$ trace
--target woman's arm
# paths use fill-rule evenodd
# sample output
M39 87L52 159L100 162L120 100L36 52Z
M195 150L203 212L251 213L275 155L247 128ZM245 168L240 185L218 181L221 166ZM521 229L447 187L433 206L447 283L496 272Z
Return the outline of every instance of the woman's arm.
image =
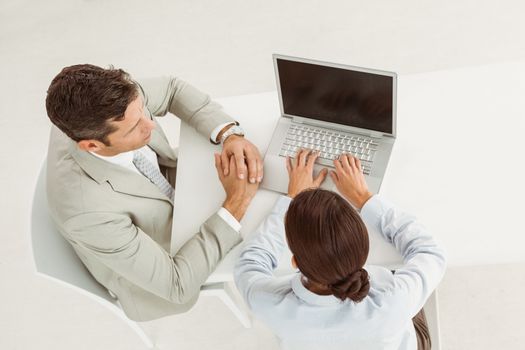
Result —
M292 199L285 196L280 196L271 212L254 233L249 236L246 240L244 246L234 270L234 278L236 285L244 299L251 308L258 292L263 292L272 286L269 280L273 279L273 270L278 266L279 260L286 246L285 240L284 219L285 214Z

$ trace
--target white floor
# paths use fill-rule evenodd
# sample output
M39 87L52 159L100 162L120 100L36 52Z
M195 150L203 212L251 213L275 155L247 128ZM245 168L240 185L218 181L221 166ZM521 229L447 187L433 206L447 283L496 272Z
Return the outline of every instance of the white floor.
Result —
M405 74L525 59L525 23L522 19L525 8L521 1L427 0L370 1L338 0L329 3L315 0L289 1L267 0L188 1L172 0L145 2L138 1L66 0L32 1L0 0L0 128L1 132L0 211L4 227L0 249L0 349L143 349L142 345L132 331L102 307L73 292L34 275L29 248L29 208L36 175L46 151L49 124L45 114L44 99L48 83L64 65L87 62L105 66L112 64L137 76L176 74L216 97L274 90L274 82L271 53L277 52L392 70ZM441 324L443 349L520 349L524 347L525 302L522 298L525 285L525 261L519 264L450 268L440 288ZM260 324L246 331L220 302L211 298L202 298L191 312L144 325L163 349L277 349L273 336Z

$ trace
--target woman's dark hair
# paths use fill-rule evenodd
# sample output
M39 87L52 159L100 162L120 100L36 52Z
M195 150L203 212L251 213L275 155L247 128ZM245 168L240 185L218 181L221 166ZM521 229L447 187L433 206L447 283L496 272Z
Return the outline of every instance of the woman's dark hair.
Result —
M138 87L124 70L111 68L107 69L88 64L83 64L66 67L53 79L47 91L46 104L47 113L52 123L72 139L76 141L94 139L109 145L107 136L117 129L107 121L122 120L127 107L138 95Z
M348 298L356 302L360 301L366 297L370 288L368 273L363 267L366 261L369 250L369 239L366 227L359 215L346 200L334 192L318 189L304 191L297 195L291 203L285 218L285 229L289 247L294 256L299 269L308 280L321 285L335 296L343 301Z

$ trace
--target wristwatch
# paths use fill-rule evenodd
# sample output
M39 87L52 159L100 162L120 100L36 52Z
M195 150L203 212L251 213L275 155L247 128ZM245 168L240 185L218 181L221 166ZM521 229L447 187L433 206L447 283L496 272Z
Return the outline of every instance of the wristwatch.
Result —
M224 144L224 142L229 136L233 135L244 136L244 130L238 125L234 125L232 126L222 134L220 141L221 144Z

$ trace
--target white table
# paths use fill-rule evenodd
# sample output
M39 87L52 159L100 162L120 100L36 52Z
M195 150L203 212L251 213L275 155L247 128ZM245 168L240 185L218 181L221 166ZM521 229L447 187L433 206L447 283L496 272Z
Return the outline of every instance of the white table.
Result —
M219 208L224 198L224 192L217 177L213 159L213 152L220 152L220 148L211 144L188 125L182 124L181 130L175 203L173 222L172 251L176 252L207 218ZM249 138L264 153L270 140L279 115L277 96L275 92L242 96L218 100L226 110L240 122ZM243 236L252 233L269 212L277 198L279 194L261 188L254 199L241 223ZM369 263L392 264L399 262L399 255L376 234L371 234L371 250ZM242 245L238 245L222 262L206 283L222 282L232 280L232 270ZM278 271L288 273L291 269L289 252L282 258ZM286 171L285 164L283 160L283 171Z
M399 77L397 130L398 136L380 193L407 211L417 216L446 248L450 265L506 263L524 260L525 230L521 221L524 207L520 201L525 195L525 158L522 154L525 149L522 138L525 133L525 62L514 62ZM172 244L172 251L176 251L221 204L224 198L224 193L216 175L213 160L213 152L219 152L220 148L212 145L184 123L181 130ZM279 115L276 92L222 98L218 100L242 125L251 141L264 153ZM242 222L243 236L253 231L274 203L278 194L260 189ZM373 232L369 263L392 264L399 262L399 256ZM237 247L220 265L208 282L231 280L231 270L240 247ZM282 268L290 267L287 260Z

